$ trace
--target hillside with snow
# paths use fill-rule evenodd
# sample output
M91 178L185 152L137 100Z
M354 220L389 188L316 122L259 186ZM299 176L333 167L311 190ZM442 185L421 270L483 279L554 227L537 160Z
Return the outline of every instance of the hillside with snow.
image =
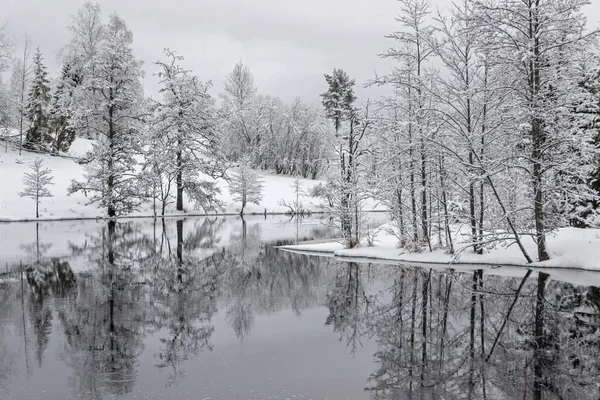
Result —
M36 153L23 150L21 156L16 148L9 147L5 152L4 143L0 147L0 180L3 188L0 194L0 221L12 221L35 220L35 201L18 196L23 189L23 176L30 170L30 163L38 157L44 159L44 166L52 170L54 184L50 187L53 197L41 199L39 220L76 219L103 217L107 211L89 203L89 199L81 192L68 195L67 189L72 179L83 180L84 168L75 161L91 149L93 141L87 139L77 138L66 155L60 156ZM263 213L285 213L289 209L279 204L282 200L291 205L295 200L294 177L260 173L263 180L263 200L258 204L247 204L244 214ZM217 183L221 192L218 197L223 204L223 209L218 214L240 214L241 204L233 202L227 181L218 178ZM301 205L312 212L324 211L325 204L319 199L310 197L306 194L300 198ZM153 203L148 202L138 211L131 213L130 217L154 216ZM188 198L184 196L184 215L201 215L207 213L203 210L196 210ZM323 182L318 180L300 179L303 192L308 193L312 187ZM174 204L169 204L166 215L177 215ZM368 205L372 210L380 207L372 200ZM160 206L157 204L157 213L160 214Z

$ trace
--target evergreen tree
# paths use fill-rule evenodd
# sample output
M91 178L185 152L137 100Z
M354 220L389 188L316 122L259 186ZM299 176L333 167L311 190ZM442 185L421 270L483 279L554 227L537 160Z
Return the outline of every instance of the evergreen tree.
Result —
M26 134L26 142L25 147L32 149L37 149L42 148L44 144L51 141L51 137L49 134L49 114L48 110L51 97L47 70L43 62L41 51L37 48L33 61L33 79L28 97L28 101L25 112L30 124Z
M335 210L339 215L340 226L347 244L351 248L358 244L356 240L359 234L353 234L353 229L359 225L353 223L353 197L356 193L352 188L356 180L356 160L355 153L358 149L356 140L356 132L358 121L354 104L356 97L353 90L355 80L350 78L343 69L334 69L332 75L324 74L326 81L329 86L327 92L321 94L323 105L329 119L333 120L336 138L340 136L339 131L344 121L349 121L348 132L342 136L338 143L337 150L340 161L340 178L331 180L339 183L335 188L340 200ZM364 130L360 136L364 135Z
M341 69L334 69L332 75L324 74L326 81L329 86L327 92L321 94L322 99L322 103L326 111L329 118L333 120L337 137L343 121L349 118L356 98L354 94L353 87L355 83L355 79L350 79L346 72Z
M75 88L81 83L81 76L74 69L68 60L63 66L52 99L52 103L50 112L51 118L51 128L54 135L52 145L54 151L61 151L66 152L75 139L76 133L75 128L71 122L71 118L73 103L73 96Z

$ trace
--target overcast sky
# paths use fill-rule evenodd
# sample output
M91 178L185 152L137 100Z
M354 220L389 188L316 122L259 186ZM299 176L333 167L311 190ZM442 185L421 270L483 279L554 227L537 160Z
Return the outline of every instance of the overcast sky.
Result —
M105 20L110 13L115 12L125 19L134 36L134 52L145 61L145 87L148 95L157 91L154 61L162 57L162 48L169 47L185 57L184 66L192 70L203 80L213 80L213 95L221 91L224 78L240 59L251 68L260 92L290 100L298 96L309 102L318 101L318 95L327 89L323 75L335 68L344 68L361 85L374 76L374 71L385 72L392 66L391 61L380 59L377 55L392 44L383 36L398 28L394 18L400 13L400 4L394 0L114 0L99 0ZM69 39L68 27L72 15L83 4L82 0L2 0L0 22L5 18L13 35L21 38L26 32L30 35L34 46L40 46L52 76L57 68L57 54ZM600 22L600 0L593 0L586 12L590 24ZM357 88L361 100L378 95L379 90ZM432 0L435 7L449 4L450 0Z

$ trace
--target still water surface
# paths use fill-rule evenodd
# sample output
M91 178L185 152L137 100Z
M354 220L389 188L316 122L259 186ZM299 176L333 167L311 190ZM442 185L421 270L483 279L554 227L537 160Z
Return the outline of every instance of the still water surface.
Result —
M335 235L320 218L310 218L298 222L282 217L241 218L206 218L126 221L110 225L100 222L13 224L0 226L0 261L4 267L0 285L0 399L485 399L598 399L600 395L600 290L594 286L574 285L544 274L500 276L499 270L462 272L384 265L357 264L281 252L273 246Z

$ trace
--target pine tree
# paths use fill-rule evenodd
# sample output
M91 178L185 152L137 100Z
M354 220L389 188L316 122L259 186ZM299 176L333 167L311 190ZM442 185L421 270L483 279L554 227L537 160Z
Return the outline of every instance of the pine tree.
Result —
M50 99L50 90L48 76L45 65L43 64L42 55L38 46L34 55L33 64L33 72L34 76L32 81L25 112L30 124L26 134L26 142L25 147L32 149L39 149L43 148L45 144L51 141L51 137L49 134L49 114L48 110Z
M63 66L52 99L52 104L50 112L51 120L51 129L54 135L52 145L54 151L59 151L66 152L75 139L76 131L71 121L71 117L73 105L73 97L75 88L81 83L81 76L73 68L68 60Z
M354 247L354 240L357 235L353 235L352 211L353 195L351 188L354 178L355 167L353 153L355 128L357 124L356 114L354 104L356 97L353 90L354 82L343 69L334 69L332 75L325 74L325 79L329 86L327 91L321 95L323 105L329 118L333 121L336 139L340 136L339 132L344 121L349 121L348 133L343 135L337 147L340 160L340 176L339 183L336 187L340 200L337 211L339 215L341 229L349 247Z
M239 215L243 215L244 209L248 203L259 204L263 197L263 181L258 173L251 168L250 156L244 156L239 162L238 166L233 173L229 182L229 190L235 202L241 202L242 207Z
M334 69L332 75L324 74L326 81L329 86L327 92L321 94L322 99L322 103L326 111L329 118L333 120L337 137L339 134L339 130L343 121L349 119L352 108L356 98L354 94L353 87L355 83L355 79L350 79L347 73L341 69Z
M43 160L37 157L31 165L31 172L25 174L23 179L24 191L19 192L19 196L29 198L35 201L36 209L36 218L39 218L39 205L43 197L54 197L48 188L48 186L54 184L51 170L43 167Z

